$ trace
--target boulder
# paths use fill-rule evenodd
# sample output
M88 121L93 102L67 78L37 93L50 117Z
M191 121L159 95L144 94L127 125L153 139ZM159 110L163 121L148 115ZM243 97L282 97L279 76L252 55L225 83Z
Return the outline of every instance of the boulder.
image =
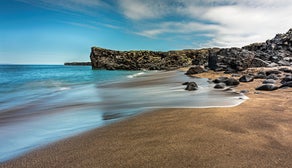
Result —
M238 79L240 80L238 81L243 82L252 82L254 79L255 78L251 75L244 75Z
M258 72L257 75L254 76L254 79L266 79L266 77L267 77L265 72Z
M279 65L284 66L290 66L290 63L288 61L280 60L278 63Z
M218 77L220 78L216 78L216 79L212 81L215 83L225 83L225 81L229 78L227 77Z
M269 91L277 90L278 88L278 87L272 84L265 84L263 85L262 85L256 88L256 90Z
M251 63L250 67L268 67L269 65L269 63L268 62L263 60L259 58L254 58Z
M275 84L277 82L273 79L267 79L262 82L264 84Z
M286 68L280 68L279 70L286 73L291 73L292 75L292 69Z
M186 86L185 90L190 91L198 90L198 85L194 82L190 82L187 84L187 88Z
M277 67L279 65L277 63L273 62L269 64L268 67Z
M269 71L265 71L266 75L268 76L272 74L279 75L277 74L281 74L281 71L277 70L267 70Z
M292 87L292 81L288 81L290 82L287 82L281 85L279 88Z
M276 80L280 79L276 76L278 75L272 74L271 74L267 76L266 79L271 79Z
M213 87L216 89L224 89L226 85L225 83L218 83Z
M236 86L240 84L241 83L237 80L233 78L228 78L224 83L228 86Z
M202 73L207 71L203 68L205 67L199 66L196 66L189 68L189 70L184 74L189 75L197 74Z
M286 76L281 80L281 84L284 84L288 82L292 81L292 75L288 75Z

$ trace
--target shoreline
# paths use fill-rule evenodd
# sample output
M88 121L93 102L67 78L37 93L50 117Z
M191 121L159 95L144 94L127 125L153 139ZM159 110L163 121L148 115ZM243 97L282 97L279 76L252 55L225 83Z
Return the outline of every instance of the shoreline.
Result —
M261 167L278 166L287 167L292 165L292 118L291 112L292 108L289 104L292 104L291 88L268 92L261 91L261 94L256 94L254 89L262 80L257 80L251 83L241 83L235 90L249 89L249 92L245 95L251 98L236 107L205 108L183 109L185 108L167 109L161 109L143 113L125 120L72 137L41 148L13 160L6 162L0 166L7 167L120 167L212 167L216 166L221 167ZM219 73L203 73L195 76L202 77L213 77L223 75Z

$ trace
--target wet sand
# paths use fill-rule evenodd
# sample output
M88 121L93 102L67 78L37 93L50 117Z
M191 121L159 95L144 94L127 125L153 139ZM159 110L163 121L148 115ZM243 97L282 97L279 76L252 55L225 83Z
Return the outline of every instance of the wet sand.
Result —
M259 91L261 92L256 94L254 88L260 84L262 80L257 80L251 83L242 83L235 89L240 91L246 89L250 92L246 94L250 99L238 106L230 108L181 109L163 109L145 113L117 123L101 128L96 129L74 137L66 139L56 143L34 151L21 157L3 164L0 167L104 167L222 167L292 167L292 89L281 89L271 92ZM217 73L204 73L197 76L204 77L210 77L212 78L223 75Z

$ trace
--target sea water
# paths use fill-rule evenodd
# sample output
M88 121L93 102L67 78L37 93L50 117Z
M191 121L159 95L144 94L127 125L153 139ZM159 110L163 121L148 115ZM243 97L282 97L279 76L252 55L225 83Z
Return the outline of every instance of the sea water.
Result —
M209 83L207 79L186 77L183 72L175 71L162 72L152 71L119 71L93 70L88 66L39 65L0 65L0 162L11 159L43 145L99 127L118 121L145 111L148 111L159 108L194 108L217 107L235 106L243 102L246 96L213 89L214 84ZM184 90L182 83L189 81L195 81L199 86L198 90L190 92Z

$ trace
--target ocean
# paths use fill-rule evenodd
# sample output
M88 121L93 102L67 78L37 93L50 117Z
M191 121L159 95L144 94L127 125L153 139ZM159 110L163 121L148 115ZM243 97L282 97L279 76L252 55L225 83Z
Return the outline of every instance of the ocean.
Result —
M70 137L89 130L100 127L119 121L146 111L151 111L158 108L197 108L234 106L240 104L247 98L243 95L225 91L213 89L214 84L208 82L208 79L198 78L192 78L185 76L183 72L177 71L121 71L91 70L90 66L37 65L36 65L0 65L0 163L12 159L32 150L64 138ZM184 90L182 83L189 81L195 81L199 86L199 90L190 92Z

